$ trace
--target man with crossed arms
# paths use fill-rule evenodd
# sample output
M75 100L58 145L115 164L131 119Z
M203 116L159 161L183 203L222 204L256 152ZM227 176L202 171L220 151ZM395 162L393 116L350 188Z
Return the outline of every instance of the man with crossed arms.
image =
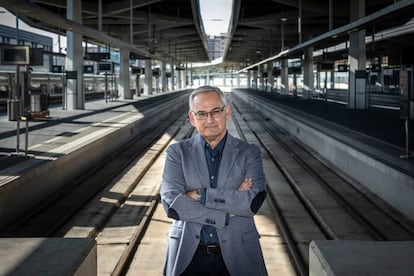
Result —
M266 182L262 162L260 149L255 145L249 144L232 136L227 132L226 123L231 117L231 108L227 103L223 92L216 87L204 86L194 90L189 98L189 120L199 133L195 136L172 145L168 148L161 189L161 200L168 217L175 219L169 232L169 240L164 275L267 275L259 240L259 236L253 218L261 206L266 196Z

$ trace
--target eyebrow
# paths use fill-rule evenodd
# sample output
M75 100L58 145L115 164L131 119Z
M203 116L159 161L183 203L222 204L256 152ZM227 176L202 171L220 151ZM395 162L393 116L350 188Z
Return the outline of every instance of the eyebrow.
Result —
M219 109L219 110L223 108L225 105L222 107L216 107L212 109L209 111L200 110L195 113L202 112L209 112L213 111L217 109Z

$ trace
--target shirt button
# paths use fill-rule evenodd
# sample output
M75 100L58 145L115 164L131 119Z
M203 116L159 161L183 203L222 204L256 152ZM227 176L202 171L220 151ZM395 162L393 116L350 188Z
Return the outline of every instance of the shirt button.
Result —
M211 179L214 179L214 176L211 176Z
M216 160L213 158L210 160L213 162Z
M213 235L214 234L210 233L210 237L213 237Z

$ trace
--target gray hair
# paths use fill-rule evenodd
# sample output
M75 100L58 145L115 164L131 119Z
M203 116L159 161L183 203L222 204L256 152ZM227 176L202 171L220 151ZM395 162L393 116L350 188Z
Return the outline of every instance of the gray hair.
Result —
M199 94L208 93L215 93L219 96L220 100L223 105L227 105L227 102L224 94L218 87L210 86L202 86L197 88L190 94L189 99L189 110L192 111L193 109L193 101L195 97Z

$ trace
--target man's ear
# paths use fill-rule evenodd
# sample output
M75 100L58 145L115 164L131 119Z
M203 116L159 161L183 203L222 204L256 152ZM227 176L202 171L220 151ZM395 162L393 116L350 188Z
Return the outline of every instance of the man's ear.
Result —
M195 117L193 112L189 111L188 114L189 119L192 126L195 127Z
M230 105L226 105L226 111L225 113L226 119L228 122L231 118L231 107Z

